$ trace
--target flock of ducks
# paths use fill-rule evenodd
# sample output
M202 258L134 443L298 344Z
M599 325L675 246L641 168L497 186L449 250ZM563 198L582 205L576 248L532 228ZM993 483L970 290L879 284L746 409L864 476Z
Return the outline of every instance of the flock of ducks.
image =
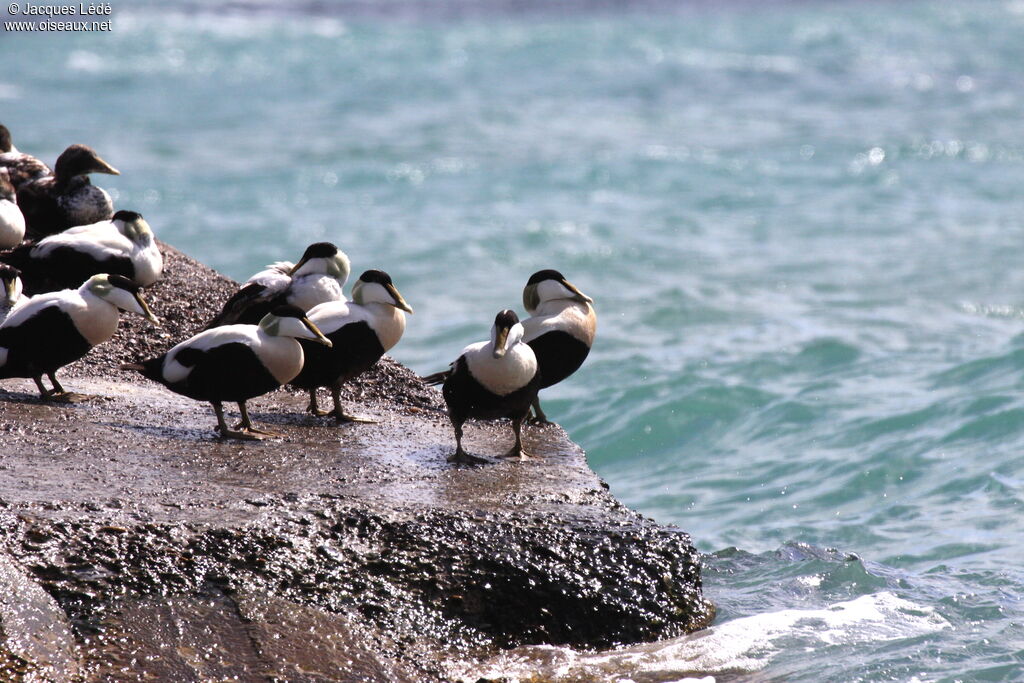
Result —
M160 279L164 262L150 226L138 212L115 210L109 194L89 181L92 173L120 174L85 144L68 147L51 168L14 147L8 129L0 124L0 378L32 378L44 400L63 400L69 396L54 375L59 369L79 359L115 334L121 310L158 322L140 291ZM245 402L287 384L309 392L308 411L317 416L332 416L337 423L370 421L346 413L340 398L341 385L368 370L402 338L410 308L386 271L365 270L353 284L350 301L342 293L351 271L350 259L332 243L312 243L297 262L274 262L245 282L203 330L159 356L123 366L182 395L213 405L219 437L254 440L277 435L252 424ZM457 446L450 462L473 464L488 462L463 450L463 426L468 419L510 418L516 442L504 457L527 459L521 436L523 422L548 423L537 393L573 374L587 358L597 329L593 301L556 270L542 270L529 277L521 297L529 317L521 321L514 311L505 308L495 316L489 339L467 346L449 368L421 379L442 388ZM240 422L229 428L222 408L225 401L238 404ZM332 392L332 410L320 410L316 396L321 387ZM26 297L21 278L24 274L41 293Z

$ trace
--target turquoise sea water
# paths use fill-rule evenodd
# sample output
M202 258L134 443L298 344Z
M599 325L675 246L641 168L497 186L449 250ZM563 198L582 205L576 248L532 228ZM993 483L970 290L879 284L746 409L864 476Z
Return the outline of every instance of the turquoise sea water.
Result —
M525 652L507 671L540 671L553 680L672 681L687 671L707 671L722 681L1024 681L1024 272L1024 6L1022 2L801 2L602 5L421 1L319 4L283 12L269 3L235 3L221 12L181 2L114 3L112 34L0 34L0 116L21 148L51 161L69 142L88 142L124 174L98 179L123 207L143 212L160 237L239 279L270 261L297 257L308 242L330 238L348 252L357 273L371 266L388 270L417 312L394 356L422 373L442 368L464 344L484 337L497 309L515 305L530 272L553 266L597 300L599 340L582 371L546 394L545 410L588 450L590 462L627 505L688 530L707 557L705 584L721 610L713 641L675 641L597 660L560 650L578 669L552 667L550 653Z

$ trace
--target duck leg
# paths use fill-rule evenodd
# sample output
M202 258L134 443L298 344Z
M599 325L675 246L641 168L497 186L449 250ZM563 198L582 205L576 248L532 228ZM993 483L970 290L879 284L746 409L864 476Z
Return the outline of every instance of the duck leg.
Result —
M244 401L237 402L241 415L241 419L240 426L243 431L255 436L261 435L273 437L283 436L279 433L258 428L253 425L248 414L247 407Z
M230 429L225 422L222 404L219 402L211 402L216 415L218 425L215 431L218 431L221 438L232 438L246 440L259 440L262 438L246 431L238 431Z
M53 392L53 390L46 389L42 382L42 376L40 375L32 378L35 383L40 394L40 398L44 400L50 399Z
M318 417L332 414L328 411L324 411L319 408L317 398L317 388L313 388L309 390L310 402L306 410L313 415Z
M44 400L64 401L68 400L71 396L60 384L56 379L52 372L45 373L49 378L53 387L52 389L46 389L42 381L42 375L32 377L40 393L40 398Z
M345 412L342 406L340 396L340 385L333 385L331 389L334 408L330 413L323 413L333 415L337 424L349 422L360 423L376 423L376 421L371 419L350 415Z
M522 444L521 433L522 423L525 417L513 418L513 428L515 436L515 442L511 449L501 457L519 460L523 460L532 459L533 456L529 455L524 449Z
M482 458L468 454L463 448L461 443L463 434L462 424L453 422L457 447L454 454L450 455L447 459L448 462L459 464L470 465L486 464L488 461Z
M538 396L534 398L531 407L533 414L527 421L530 425L551 425L555 424L547 419L547 417L541 408Z

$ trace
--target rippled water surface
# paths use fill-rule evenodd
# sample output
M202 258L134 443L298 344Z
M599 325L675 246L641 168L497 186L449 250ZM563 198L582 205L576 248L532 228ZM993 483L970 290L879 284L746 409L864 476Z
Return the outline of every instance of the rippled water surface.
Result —
M721 612L711 637L598 655L533 649L492 665L557 680L671 681L687 674L756 681L1024 681L1024 399L1024 267L1024 2L847 2L606 6L457 2L323 3L299 12L240 2L219 13L184 3L115 3L112 34L0 34L0 116L21 148L50 160L69 142L89 142L124 175L102 180L123 207L142 211L161 237L239 279L322 238L338 242L361 269L384 267L417 311L394 355L422 373L439 369L465 344L483 337L496 310L515 304L530 272L555 266L598 302L600 338L582 371L546 394L545 407L588 451L591 463L624 502L662 521L678 523L707 554L706 585Z

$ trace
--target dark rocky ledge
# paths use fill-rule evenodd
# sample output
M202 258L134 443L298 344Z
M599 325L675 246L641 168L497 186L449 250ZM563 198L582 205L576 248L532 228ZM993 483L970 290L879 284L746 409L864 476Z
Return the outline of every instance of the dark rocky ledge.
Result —
M337 427L303 415L304 397L282 390L252 402L253 418L285 435L266 443L225 443L213 438L211 409L116 369L120 363L155 354L199 328L234 284L168 246L166 276L146 294L165 326L157 330L139 318L124 316L117 337L62 373L66 388L90 396L72 404L41 404L29 381L7 380L0 383L0 529L0 680L447 681L471 673L473 660L522 644L552 643L593 649L675 636L708 625L714 608L702 597L699 558L686 533L645 519L618 503L587 465L583 452L558 427L526 430L526 444L540 459L465 469L444 462L454 443L437 393L422 386L410 371L386 357L374 372L347 388L353 409L378 419L380 424ZM470 452L495 453L508 448L508 427L476 423L467 429Z

